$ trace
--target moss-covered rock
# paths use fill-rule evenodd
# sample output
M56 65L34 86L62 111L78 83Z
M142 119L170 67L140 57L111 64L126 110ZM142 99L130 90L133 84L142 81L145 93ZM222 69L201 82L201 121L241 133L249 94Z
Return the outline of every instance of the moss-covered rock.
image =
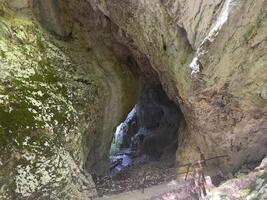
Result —
M0 5L0 118L0 175L1 199L87 199L97 194L91 176L88 171L98 170L102 172L108 170L107 157L114 128L135 102L138 97L140 84L135 82L135 78L127 71L110 50L101 41L96 42L91 39L83 26L72 20L71 35L59 35L55 29L62 30L60 26L65 24L65 21L47 20L54 16L64 20L60 9L47 10L46 6L55 6L52 0L45 4L35 0L33 6L38 19L51 33L47 33L33 16L33 12L30 6L33 1L25 1L24 9L17 8L17 1L8 2L1 0Z
M241 175L237 178L228 180L217 188L212 189L209 193L209 195L204 199L208 200L211 199L211 200L215 199L222 200L229 200L233 199L242 200L259 200L266 199L267 197L267 158L264 158L260 166L258 167L253 171L246 175Z
M63 199L79 199L86 198L95 194L93 184L89 175L82 171L82 146L83 130L80 121L86 114L88 128L94 126L94 121L97 116L96 112L98 108L97 104L102 86L97 78L97 74L92 70L90 74L80 76L77 69L79 61L75 62L72 53L78 49L66 43L57 40L48 34L33 20L15 13L8 9L1 2L0 7L3 14L0 18L0 72L0 140L1 144L0 165L0 171L1 199L21 199L25 198L32 199L42 198ZM78 105L95 104L95 108L84 108Z

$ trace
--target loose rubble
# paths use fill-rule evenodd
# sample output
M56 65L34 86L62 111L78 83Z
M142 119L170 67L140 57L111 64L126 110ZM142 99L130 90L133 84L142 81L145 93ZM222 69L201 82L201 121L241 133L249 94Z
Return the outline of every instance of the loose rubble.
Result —
M137 190L141 190L142 188L142 181L145 173L145 177L144 186L145 188L149 187L163 183L169 182L175 179L176 179L176 169L174 168L166 168L168 169L160 168L150 168L152 169L147 168L147 164L142 166L137 166L123 172L114 177L104 176L95 176L93 177L95 181L96 185L97 192L99 196L107 195L116 194L129 191Z

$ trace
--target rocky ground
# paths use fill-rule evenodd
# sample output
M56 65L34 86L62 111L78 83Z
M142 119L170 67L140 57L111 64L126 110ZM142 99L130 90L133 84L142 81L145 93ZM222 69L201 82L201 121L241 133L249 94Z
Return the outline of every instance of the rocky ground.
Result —
M100 199L114 199L118 200L127 198L129 200L133 199L138 200L193 200L198 198L194 190L194 185L192 176L190 174L187 181L177 181L177 171L173 167L166 168L167 163L151 162L132 167L113 177L95 177L97 191ZM249 200L258 197L258 199L266 200L266 174L267 158L265 158L261 164L252 163L245 165L235 173L223 177L218 175L210 178L206 176L206 187L208 194L205 199L224 199L223 197L230 200L233 199L242 199Z
M223 183L218 187L217 188L213 188L210 193L207 197L206 199L208 200L217 199L222 199L233 200L237 199L252 200L266 200L267 198L267 157L265 157L262 161L260 165L252 170L248 173L244 173L244 169L241 169L239 173L234 174L235 177L228 180Z
M195 194L191 191L192 185L192 181L188 180L189 181L184 181L178 182L173 180L173 181L150 187L145 189L144 192L138 190L127 192L122 193L114 195L109 195L96 199L99 200L126 200L124 199L131 200L155 200L153 199L162 200L173 200L171 199L177 200L175 199L182 200L195 200L197 199Z
M155 165L147 164L138 165L130 168L119 174L113 177L105 176L96 176L94 177L98 194L99 196L116 194L129 191L138 190L142 190L142 188L146 188L164 183L169 182L176 179L176 172L175 168L170 168L172 167L166 168L160 167L159 162L155 162Z
M183 200L196 200L198 199L196 193L195 194L192 190L192 181L188 182L190 183L186 183L177 188L172 190L168 192L163 193L159 195L156 195L146 200L148 200Z

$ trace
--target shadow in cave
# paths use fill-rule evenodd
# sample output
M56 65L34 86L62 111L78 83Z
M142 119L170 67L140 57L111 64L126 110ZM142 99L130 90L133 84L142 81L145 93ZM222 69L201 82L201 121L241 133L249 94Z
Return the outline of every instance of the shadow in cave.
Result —
M129 190L139 189L164 182L170 180L175 179L176 175L175 168L171 168L175 165L175 154L178 147L178 142L179 128L184 120L183 114L178 106L170 100L160 85L159 85L145 91L140 100L133 108L123 122L116 128L111 145L109 159L109 177L97 177L96 183L99 195L123 192Z

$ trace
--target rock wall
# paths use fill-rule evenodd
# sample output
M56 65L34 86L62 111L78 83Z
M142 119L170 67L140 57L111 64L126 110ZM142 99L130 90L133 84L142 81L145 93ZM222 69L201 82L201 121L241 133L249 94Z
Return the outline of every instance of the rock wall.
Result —
M209 191L209 195L204 199L260 199L266 199L267 197L267 184L266 180L267 176L267 158L266 158L262 160L261 164L249 173L247 174L242 174L235 178L227 181L217 188L213 188Z
M266 1L259 1L255 2L247 1L229 1L228 14L228 19L218 32L209 39L204 41L198 50L199 59L203 69L196 77L192 78L191 87L187 89L189 94L190 109L193 111L188 125L192 127L191 135L188 139L191 146L199 145L208 156L212 156L212 154L227 154L231 156L231 161L225 166L231 169L236 169L245 163L262 159L266 151L266 129L267 123L266 108L266 100L260 95L265 88L266 78L266 41L266 29L264 23L266 24L266 12L267 6ZM221 6L222 10L219 15L219 22L227 7L226 2ZM188 155L182 150L179 157L184 158ZM215 28L218 21L214 20ZM252 43L257 45L253 47ZM210 33L215 29L211 29Z
M97 194L91 176L87 171L93 171L95 166L106 162L113 131L116 125L135 102L138 97L140 84L134 84L138 76L133 76L109 49L98 43L93 43L82 26L68 17L66 19L68 23L62 19L62 12L67 9L61 1L0 1L0 68L1 72L0 93L0 135L1 143L0 166L0 199L87 199ZM35 18L36 14L40 22L49 32L43 29ZM99 171L106 171L105 165L103 164Z
M139 74L135 73L130 73L129 61L121 60L106 42L101 39L107 35L106 32L111 27L107 23L105 18L92 10L88 3L81 2L79 3L71 1L41 1L35 0L33 3L33 9L38 19L43 26L52 33L64 40L69 41L82 39L86 44L82 47L93 55L92 62L95 62L95 68L101 73L104 90L100 95L105 99L102 105L102 121L94 121L99 125L97 130L90 130L85 135L83 141L84 145L84 155L86 155L85 168L90 171L98 173L106 172L108 168L108 153L113 131L116 125L129 110L132 105L137 101L140 92L141 84L139 80ZM84 124L88 123L85 119ZM93 132L94 137L91 136ZM76 55L80 57L82 55Z
M86 103L94 103L98 109L99 99L97 94L102 87L98 79L93 80L91 75L97 76L97 71L88 76L81 77L72 60L72 56L76 51L69 44L56 40L45 32L34 20L30 19L19 12L10 10L4 2L0 2L1 18L1 25L0 41L1 57L0 68L1 72L0 121L1 153L0 157L1 161L0 171L1 199L30 199L47 198L60 199L65 198L79 199L94 195L96 192L90 175L85 173L80 166L82 159L82 148L76 144L81 143L83 135L83 125L79 122L87 112L93 114L92 108L79 108L76 102L86 98ZM89 81L88 85L78 81L78 78Z
M152 67L158 75L161 83L171 99L179 103L185 117L187 125L183 132L181 146L177 153L177 161L184 162L198 158L198 154L194 150L198 145L207 157L226 153L232 157L230 163L216 162L214 166L219 166L231 170L239 168L243 163L262 159L267 149L266 143L267 139L266 132L266 100L265 96L266 86L266 1L260 0L254 2L248 1L190 1L174 0L138 1L106 0L98 1L90 0L92 7L107 16L125 32L137 48L148 57ZM192 74L190 67L197 73Z
M107 156L115 127L137 101L142 88L148 88L160 83L169 97L180 106L186 121L184 128L180 130L177 160L182 163L198 158L197 147L208 157L227 153L232 158L227 162L219 161L209 164L210 169L237 170L242 164L261 160L267 151L267 108L266 103L267 39L267 2L263 0L218 0L214 1L172 0L86 0L58 0L54 1L48 0L0 0L0 81L0 136L1 140L0 171L1 198L6 199L40 198L63 199L84 199L95 194L94 186L90 177L85 171L104 172L107 168ZM45 29L40 26L35 17Z

